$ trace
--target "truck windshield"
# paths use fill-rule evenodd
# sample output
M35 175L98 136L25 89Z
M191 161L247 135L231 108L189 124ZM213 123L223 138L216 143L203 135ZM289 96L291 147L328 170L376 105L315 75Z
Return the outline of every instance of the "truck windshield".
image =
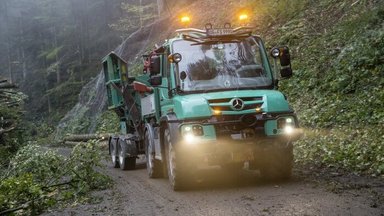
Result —
M183 59L178 63L179 71L179 77L187 77L184 79L180 79L179 83L181 90L185 92L194 91L211 91L229 89L258 88L265 88L271 86L272 82L272 77L269 68L266 70L269 66L260 44L255 38L250 37L239 42L221 43L203 44L193 45L194 42L180 40L173 42L173 53L180 53Z

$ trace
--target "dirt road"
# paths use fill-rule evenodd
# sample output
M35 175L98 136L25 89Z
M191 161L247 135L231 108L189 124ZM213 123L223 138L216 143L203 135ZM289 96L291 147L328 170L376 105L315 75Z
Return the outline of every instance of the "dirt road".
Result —
M140 164L134 171L122 171L107 165L104 172L112 177L116 184L114 188L109 190L96 192L94 196L96 197L94 204L80 205L58 211L54 211L44 215L384 215L384 183L377 179L370 179L354 176L340 175L336 173L328 174L316 174L298 169L296 169L292 181L276 183L263 182L257 172L242 170L239 174L227 173L218 168L202 170L203 181L189 190L175 193L170 187L167 179L148 179L144 164Z

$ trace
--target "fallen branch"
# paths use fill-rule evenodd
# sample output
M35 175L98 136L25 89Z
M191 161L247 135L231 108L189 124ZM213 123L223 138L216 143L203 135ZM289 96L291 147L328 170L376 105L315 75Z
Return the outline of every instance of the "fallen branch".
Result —
M11 131L17 128L15 127L11 127L6 129L0 128L0 135L2 135Z
M54 187L57 187L65 185L71 185L71 184L79 181L76 180L72 180L65 182L56 184L43 187L41 188L44 190Z
M13 91L11 91L2 89L1 88L0 93L6 93L13 94L17 94L17 92Z
M32 203L32 201L30 201L16 208L10 209L0 212L0 215L6 215L10 213L15 212L20 210L25 209L29 207L30 203Z

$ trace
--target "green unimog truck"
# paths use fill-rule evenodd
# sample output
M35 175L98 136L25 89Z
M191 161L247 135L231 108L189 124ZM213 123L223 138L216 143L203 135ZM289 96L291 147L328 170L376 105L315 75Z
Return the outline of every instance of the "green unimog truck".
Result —
M290 106L285 95L278 91L278 81L292 76L289 49L285 47L275 47L268 53L261 38L252 34L252 27L232 28L228 23L222 28L214 28L211 24L207 24L204 29L185 28L177 30L175 36L143 57L143 70L139 76L132 77L128 75L127 62L112 52L103 59L103 67L108 96L109 108L115 111L120 118L121 134L109 138L109 150L114 168L134 169L138 155L145 155L149 178L168 177L171 187L175 190L182 189L195 179L196 171L203 166L220 166L227 171L231 172L245 168L259 170L264 179L286 179L291 176L293 159L293 142L299 138L300 132L298 120L294 111Z

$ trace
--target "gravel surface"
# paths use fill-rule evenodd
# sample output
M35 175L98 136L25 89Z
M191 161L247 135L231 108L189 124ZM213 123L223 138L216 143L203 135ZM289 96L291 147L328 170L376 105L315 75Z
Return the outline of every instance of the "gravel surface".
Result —
M384 215L384 184L382 179L374 179L330 172L309 171L303 168L296 168L293 177L290 181L275 183L262 181L258 172L243 170L237 174L225 172L218 168L201 170L202 182L198 183L188 190L180 192L174 192L170 187L167 179L149 179L144 164L139 164L135 171L123 171L112 168L111 164L106 164L104 172L113 178L115 185L112 189L94 192L95 204L78 205L58 210L52 210L43 215L186 215Z

